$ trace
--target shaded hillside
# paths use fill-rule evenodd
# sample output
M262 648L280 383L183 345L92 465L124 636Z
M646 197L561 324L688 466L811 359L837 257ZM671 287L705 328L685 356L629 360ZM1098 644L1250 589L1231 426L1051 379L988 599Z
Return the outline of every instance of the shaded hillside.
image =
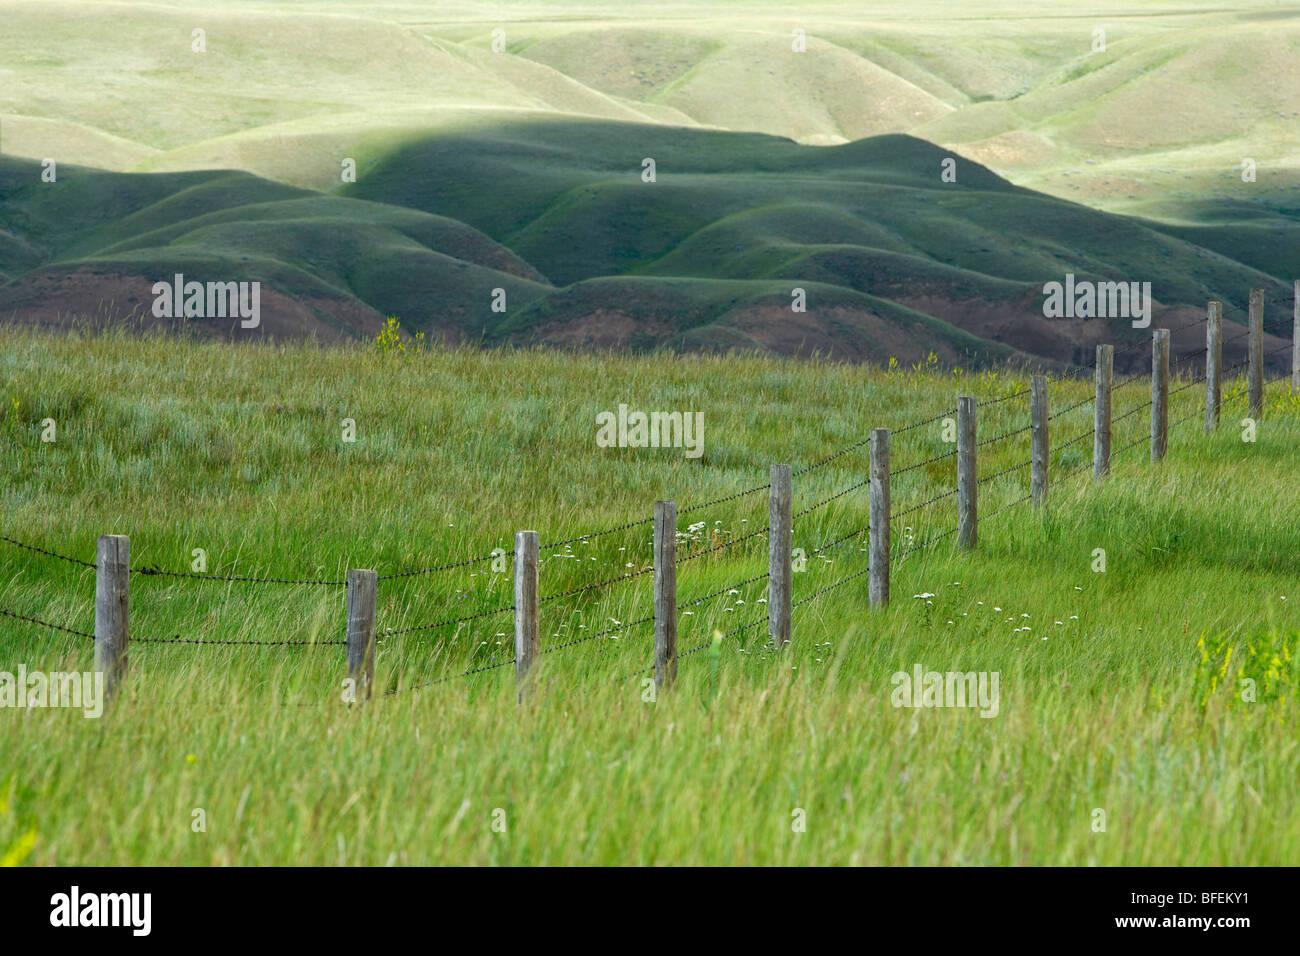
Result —
M823 353L854 361L917 360L932 351L945 363L980 364L1015 356L1085 364L1093 343L1146 337L1126 320L1044 319L1041 286L1066 276L1152 283L1156 319L1179 324L1210 297L1241 304L1252 286L1279 298L1291 296L1283 248L1300 248L1300 224L1270 221L1271 243L1247 242L1236 222L1177 230L1097 211L1011 185L985 168L911 136L879 136L836 147L809 148L779 137L644 124L535 119L398 142L332 195L228 171L130 175L61 166L58 183L41 183L38 164L0 159L0 318L21 323L68 325L72 316L111 322L137 317L148 327L152 285L179 273L200 281L261 281L265 288L262 328L251 333L217 320L158 320L205 335L372 337L388 313L440 340L619 348L748 349L783 354ZM1175 341L1175 353L1202 345L1194 329ZM647 157L655 161L655 182L642 179ZM944 164L954 162L956 182L943 181ZM791 310L798 289L807 311Z

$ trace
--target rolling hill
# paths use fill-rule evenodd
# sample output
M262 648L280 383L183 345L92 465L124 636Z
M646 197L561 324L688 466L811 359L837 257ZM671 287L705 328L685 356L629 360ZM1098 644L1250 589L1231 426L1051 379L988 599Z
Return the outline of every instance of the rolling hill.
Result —
M332 0L301 4L214 0L202 4L24 0L0 0L0 154L124 171L176 171L234 167L289 184L327 190L337 183L339 158L368 156L394 136L432 136L522 113L556 119L651 123L767 133L811 144L832 145L888 133L908 133L979 162L1019 184L1101 208L1175 222L1195 219L1205 199L1294 211L1300 192L1300 9L1284 3L1135 0L1094 0L1078 9L1006 0L978 3L815 0L761 13L732 3L630 0L614 9L573 0L520 0L429 5ZM1243 182L1239 172L1247 158L1259 167L1255 181Z
M61 166L57 183L42 183L37 163L6 158L0 166L0 317L21 324L58 325L130 321L206 334L371 339L390 313L406 328L446 342L539 343L588 348L751 350L789 355L827 354L855 361L920 360L933 351L942 362L977 365L1013 358L1085 363L1094 343L1138 336L1127 321L1045 319L1041 286L1065 275L1152 283L1158 324L1215 297L1239 304L1250 287L1265 287L1275 299L1291 295L1283 249L1300 246L1300 222L1289 220L1269 244L1253 243L1236 223L1177 228L1102 212L1016 186L985 168L917 138L888 134L832 147L806 147L781 137L685 127L521 115L432 135L395 137L358 167L358 180L325 194L234 171L127 173ZM203 281L263 282L263 325L251 332L213 320L154 320L151 286L177 273ZM1201 344L1193 329L1174 343L1176 354ZM807 311L792 311L795 289L802 289ZM642 179L646 158L655 159L654 182ZM954 160L956 180L945 183L940 170Z

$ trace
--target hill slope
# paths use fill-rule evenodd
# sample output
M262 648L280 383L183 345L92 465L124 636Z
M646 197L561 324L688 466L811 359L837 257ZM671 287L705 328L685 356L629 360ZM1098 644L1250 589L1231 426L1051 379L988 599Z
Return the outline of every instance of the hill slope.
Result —
M911 136L879 136L835 147L806 147L778 137L657 125L533 119L473 126L435 136L397 138L358 169L358 181L327 195L230 171L127 175L64 166L56 183L41 183L39 165L11 159L1 164L0 318L64 326L72 314L109 321L148 314L153 284L181 273L200 281L259 281L267 285L260 336L372 337L387 313L441 341L531 342L598 347L759 350L783 354L826 352L851 360L922 359L932 350L943 362L980 364L1020 353L1053 362L1086 362L1093 343L1139 336L1128 321L1045 319L1041 287L1066 275L1151 283L1158 323L1215 297L1240 304L1252 286L1289 298L1288 263L1276 250L1300 244L1300 222L1269 223L1280 241L1253 244L1235 223L1174 228L1104 213L1012 185L985 168ZM206 334L247 334L206 321L164 322ZM1200 347L1190 331L1174 350ZM654 182L642 176L646 158L655 160ZM806 310L791 309L801 289ZM940 175L953 162L955 182Z
M705 0L686 4L628 0L613 11L563 0L428 5L335 0L301 4L213 0L202 5L64 0L0 0L0 153L117 170L243 169L282 182L325 189L338 182L338 160L363 155L367 139L411 128L432 136L500 114L709 126L831 145L883 133L908 133L937 143L1033 188L1105 208L1174 219L1189 217L1206 194L1267 209L1295 206L1300 183L1300 18L1293 7L1238 0L1168 4L1159 0L1095 0L1079 12L1030 2L919 2L904 6L875 0L821 0L779 10ZM1258 180L1242 183L1238 169L1246 157L1259 164Z

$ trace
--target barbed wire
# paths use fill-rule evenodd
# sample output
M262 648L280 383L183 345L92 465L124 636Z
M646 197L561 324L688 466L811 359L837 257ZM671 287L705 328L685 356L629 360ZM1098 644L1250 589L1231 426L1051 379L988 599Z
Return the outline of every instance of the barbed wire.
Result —
M1113 384L1110 390L1112 395L1129 385L1135 382L1148 379L1150 374L1148 371L1141 370L1126 377L1117 384Z
M1170 430L1186 422L1203 415L1203 409L1198 409L1182 417L1166 424L1166 431Z
M977 478L977 485L994 480L1008 474L1030 466L1032 463L1032 459L1011 466L994 473L988 474L982 477Z
M378 637L386 637L419 631L430 630L450 626L515 610L515 604L483 611L466 616L419 625L387 630L376 635Z
M868 444L870 440L869 436L843 449L820 460L796 470L792 471L792 477L796 477L822 467L843 456Z
M24 615L0 608L0 615L8 617L43 627L80 637L94 640L94 635L63 626L54 624L35 617Z
M545 604L562 598L579 594L591 590L602 588L636 578L653 572L655 568L651 567L635 571L618 576L553 594L540 598L538 604Z
M131 637L129 643L205 645L238 646L345 646L347 642L343 640L323 641L301 640L238 640L176 637L168 638Z
M558 644L551 644L541 649L541 654L547 654L603 637L644 624L653 623L655 617L651 616L624 623L619 623L615 626L602 631L571 640Z
M1074 437L1062 443L1056 444L1052 450L1059 452L1063 449L1071 446L1088 438L1095 437L1095 431L1091 429L1077 435Z
M1032 430L1032 423L1030 424L975 443L977 448L992 444L1023 433Z
M833 547L837 546L850 539L869 531L870 526L867 525L832 540L808 552L808 556L813 556L821 554Z
M792 523L798 520L802 517L848 494L853 491L869 484L870 479L868 478L849 486L841 491L830 496L810 506L803 509L792 516Z
M698 606L708 600L736 591L740 588L759 581L766 580L770 577L770 572L765 572L724 587L715 591L684 603L680 603L676 606L679 611L683 608Z
M129 570L131 574L150 576L161 576L222 582L298 585L336 586L344 586L347 581L312 579L284 579L272 577L242 576L225 576L203 573L170 571L153 567L134 567Z
M791 608L792 611L796 608L808 603L837 588L870 572L870 567L869 567L862 569L836 581L829 585L806 597L792 603Z
M954 407L930 418L919 422L913 423L895 430L891 433L894 435L902 434L915 429L931 424L944 418L955 416L958 410Z
M0 540L4 541L17 547L52 557L77 565L93 569L97 567L96 563L86 561L23 542L7 536L0 535Z
M1072 405L1048 415L1048 420L1050 421L1068 413L1082 406L1095 402L1095 395L1091 395L1086 398Z
M652 664L648 666L639 668L609 682L612 683L620 683L637 676L653 674L656 666Z
M680 565L706 555L732 547L744 541L769 533L770 526L765 525L763 528L724 542L704 550L694 552L686 556L677 559L676 564Z
M722 634L719 640L724 641L728 638L752 629L768 622L768 616L763 616L745 625L738 626ZM709 639L684 652L678 654L678 659L689 657L712 645L714 641L712 635ZM638 671L634 673L641 673L644 671Z
M1094 463L1089 460L1082 463L1062 476L1051 478L1050 483L1054 485L1062 484L1079 474L1094 468Z
M379 575L377 580L390 580L440 572L469 566L495 559L503 554L513 553L513 549L507 550L498 548L491 553L459 561L431 567Z
M997 404L1022 395L1028 394L1031 390L1027 388L1022 388L1017 391L995 398L978 401L976 403L977 407L982 407Z
M986 521L1003 512L1026 502L1033 498L1033 493L1025 495L1006 504L985 515L979 517L981 521Z
M448 675L411 685L404 688L399 685L386 691L384 696L394 696L402 690L412 691L439 684L448 681L466 677L516 663L516 658L512 656L509 660L493 662L483 666L468 669L460 673Z
M770 482L765 484L708 501L679 510L678 514L682 515L730 501L753 494L770 489Z
M898 560L909 554L922 549L937 541L955 534L959 529L954 527L950 529L904 549L894 555L891 561Z
M891 479L921 468L956 455L956 448L952 450L944 453L899 469L891 471Z
M1117 423L1120 422L1152 405L1152 400L1148 400L1124 413L1112 419L1112 426Z
M891 516L891 522L921 509L939 501L957 494L957 488L938 494Z
M546 551L642 526L653 523L653 517L631 521L608 529L577 536L540 546L540 550ZM677 514L680 516L770 489L770 482L761 485L679 509Z

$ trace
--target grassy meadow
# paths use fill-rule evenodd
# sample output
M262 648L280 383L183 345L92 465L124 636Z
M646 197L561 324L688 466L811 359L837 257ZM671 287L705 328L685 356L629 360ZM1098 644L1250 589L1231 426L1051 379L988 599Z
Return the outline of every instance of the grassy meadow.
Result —
M871 427L898 427L945 413L960 393L1006 400L980 408L981 441L1028 424L1026 381L1009 372L957 373L932 364L884 368L742 356L582 355L553 351L408 350L204 343L154 336L54 336L0 329L0 458L4 463L2 535L92 562L97 534L130 534L133 566L185 571L202 548L209 573L336 581L357 566L390 575L510 550L515 529L536 528L545 544L647 518L659 497L679 503L680 650L679 683L652 703L640 678L652 662L649 624L592 636L651 615L650 574L570 596L562 592L650 567L649 523L543 551L540 687L524 708L516 705L510 613L386 637L378 644L376 698L359 707L342 703L344 594L340 586L249 584L150 576L132 577L130 677L123 695L99 721L56 709L0 712L0 860L23 864L1296 864L1300 852L1296 554L1300 554L1300 512L1291 506L1300 404L1273 383L1255 442L1243 442L1241 383L1230 381L1221 430L1202 433L1203 386L1176 379L1168 460L1151 467L1144 442L1117 454L1108 480L1090 479L1091 430L1090 380L1052 381L1053 433L1052 474L1063 477L1044 512L1024 503L1028 468L982 483L978 549L958 553L950 536L895 560L890 606L868 608L864 574L796 607L792 643L777 654L764 645L766 626L731 632L766 615L764 580L729 587L766 571L765 491L689 511L692 505L764 485L771 463L804 467L864 440ZM380 581L379 628L394 631L510 605L509 559ZM92 630L94 571L0 542L0 608L80 631ZM797 602L865 569L866 489L859 487L796 519L793 544L809 555L793 586ZM704 412L704 452L597 447L595 415L619 407ZM999 713L891 707L892 674L924 670L998 672ZM89 640L0 617L2 669L86 670L93 665ZM796 514L865 479L865 445L795 478ZM894 514L955 487L952 458L900 474L893 483ZM895 520L896 553L956 524L952 496ZM1115 393L1117 451L1146 434L1148 386L1140 379ZM894 470L946 453L941 420L893 437ZM1025 431L980 448L980 474L989 476L1029 459ZM306 645L240 646L152 643L177 638ZM1256 700L1242 701L1240 679L1256 681Z

